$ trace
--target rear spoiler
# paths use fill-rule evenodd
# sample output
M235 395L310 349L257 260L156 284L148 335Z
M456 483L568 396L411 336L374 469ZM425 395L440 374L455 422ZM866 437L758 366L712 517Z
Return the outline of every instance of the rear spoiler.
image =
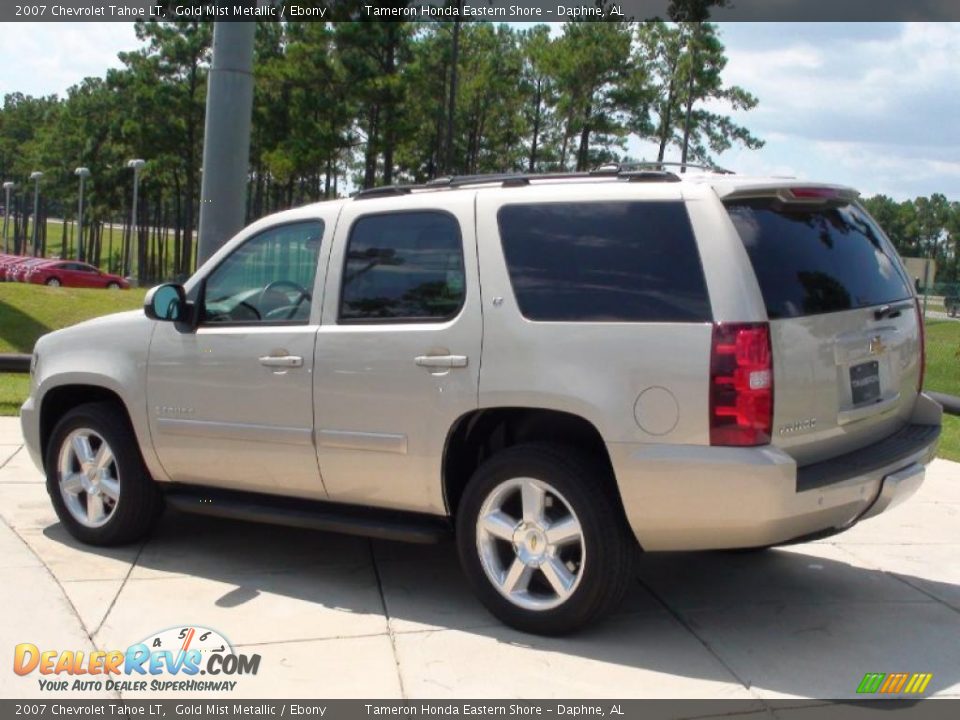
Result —
M859 197L859 192L846 186L832 185L791 183L787 184L729 185L719 183L713 187L722 201L746 199L774 198L784 203L810 205L822 205L855 202Z

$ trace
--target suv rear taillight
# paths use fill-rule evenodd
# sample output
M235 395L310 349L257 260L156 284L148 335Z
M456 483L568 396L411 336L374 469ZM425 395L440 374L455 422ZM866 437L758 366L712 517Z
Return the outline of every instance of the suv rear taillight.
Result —
M925 331L923 314L921 308L919 298L916 301L916 310L918 326L920 351L920 364L917 389L918 393L922 391L925 375Z
M710 379L710 443L715 446L751 446L769 444L772 432L773 398L773 371L770 332L768 323L718 323L713 326Z

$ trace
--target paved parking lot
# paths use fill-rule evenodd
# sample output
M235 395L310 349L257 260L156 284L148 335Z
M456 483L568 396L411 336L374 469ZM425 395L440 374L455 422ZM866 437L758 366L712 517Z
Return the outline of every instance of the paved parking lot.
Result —
M122 649L166 628L197 624L218 630L242 652L262 655L259 674L241 679L232 697L578 698L585 697L732 698L752 707L774 697L849 698L866 672L933 672L927 694L960 696L960 465L936 460L919 495L906 505L829 540L766 552L662 554L642 557L629 599L614 619L573 638L547 639L516 633L498 624L474 600L462 582L452 545L414 546L166 513L154 537L143 545L118 549L79 547L58 524L38 473L23 450L17 421L0 417L0 618L0 649L8 656L0 676L0 697L39 697L37 674L22 679L8 670L14 644L28 641L44 649Z

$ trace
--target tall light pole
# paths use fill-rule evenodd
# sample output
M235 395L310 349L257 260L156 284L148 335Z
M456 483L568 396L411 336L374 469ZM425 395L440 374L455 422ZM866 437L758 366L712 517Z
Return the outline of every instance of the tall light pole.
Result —
M198 267L233 235L244 226L245 205L254 85L253 63L256 22L215 22L214 29L212 62L208 78L203 153L203 167L198 244Z
M3 225L3 238L4 252L9 254L8 223L10 208L10 197L11 191L14 187L15 183L11 181L5 181L2 186L5 192L4 220Z
M34 204L34 217L33 240L33 255L37 256L39 252L39 190L40 180L43 176L43 172L36 171L30 174L30 180L35 181Z
M88 168L84 167L77 167L75 173L79 178L78 222L77 244L76 259L81 262L84 258L83 247L83 231L84 209L84 179L90 176L90 172Z
M133 169L133 202L131 214L131 229L129 243L125 256L124 277L130 276L130 258L137 225L137 208L138 194L139 174L146 162L142 159L132 159L127 162L127 167Z

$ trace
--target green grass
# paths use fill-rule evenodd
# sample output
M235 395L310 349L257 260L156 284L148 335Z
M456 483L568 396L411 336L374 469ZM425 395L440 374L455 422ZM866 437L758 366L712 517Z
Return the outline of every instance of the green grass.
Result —
M0 283L0 353L30 353L37 338L48 332L75 324L86 319L141 307L145 290L139 289L116 291L87 289L57 288L16 283ZM29 376L25 374L0 374L0 415L16 415L29 390Z
M29 375L23 374L6 374L0 373L0 416L15 416L19 414L19 409L29 393Z
M950 460L960 462L960 416L943 415L943 427L938 456Z
M0 353L30 353L38 336L48 332L75 324L86 319L141 307L146 290L140 289L112 291L100 289L51 288L44 286L16 283L0 283Z
M928 321L926 325L926 369L924 389L960 396L960 322L943 320L945 321Z

